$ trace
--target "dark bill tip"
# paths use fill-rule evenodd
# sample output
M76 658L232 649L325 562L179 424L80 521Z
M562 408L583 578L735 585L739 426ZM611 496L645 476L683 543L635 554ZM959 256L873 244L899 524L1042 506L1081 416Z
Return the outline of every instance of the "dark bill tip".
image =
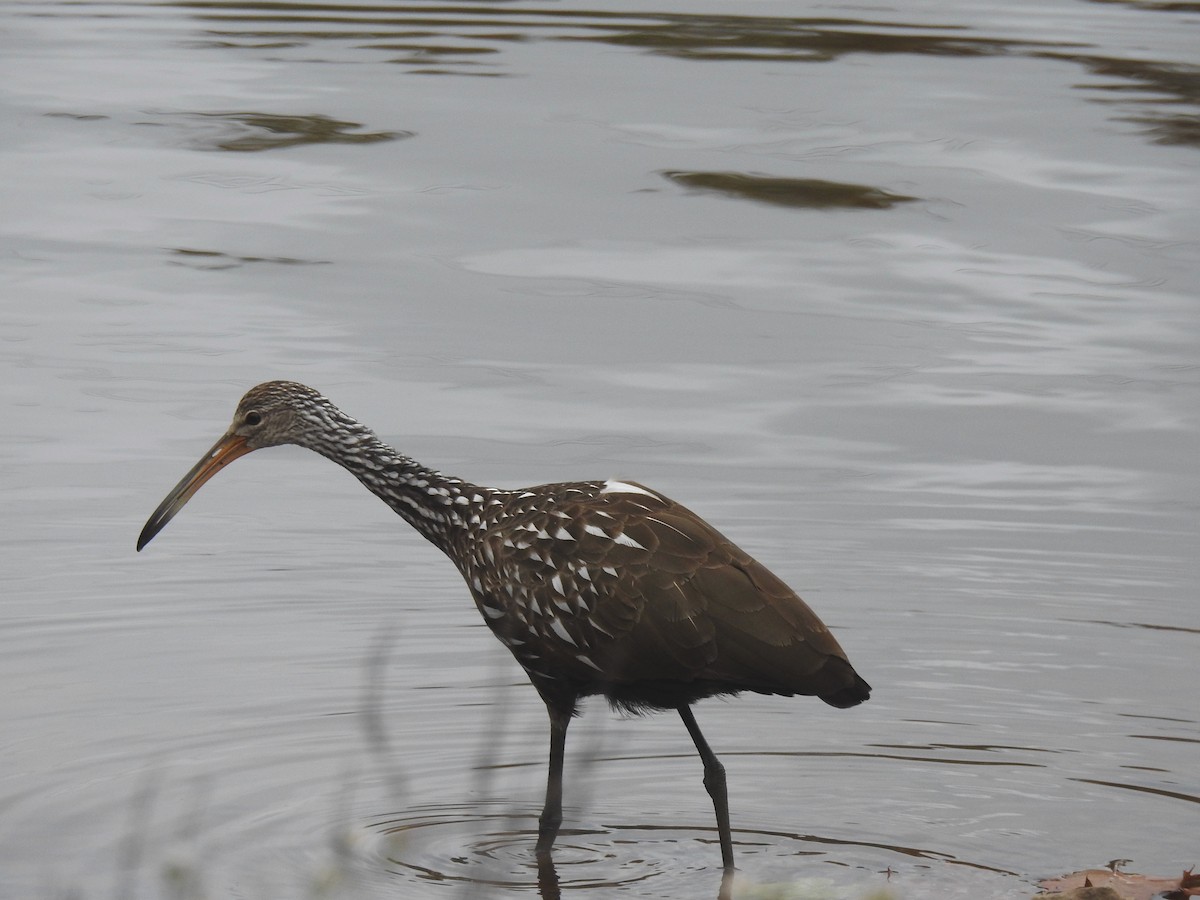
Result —
M251 452L254 448L247 446L245 438L232 434L226 434L220 439L213 446L164 499L147 521L139 536L136 547L139 552L159 533L198 490L219 471L234 460Z

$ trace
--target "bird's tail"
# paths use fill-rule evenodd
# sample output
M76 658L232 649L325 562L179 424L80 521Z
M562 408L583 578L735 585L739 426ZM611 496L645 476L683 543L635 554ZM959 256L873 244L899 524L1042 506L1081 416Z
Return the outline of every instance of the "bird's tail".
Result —
M841 663L849 677L847 684L832 692L819 695L819 699L836 708L849 708L862 703L869 699L872 687L862 678L858 675L848 663L835 657L831 659L827 665Z

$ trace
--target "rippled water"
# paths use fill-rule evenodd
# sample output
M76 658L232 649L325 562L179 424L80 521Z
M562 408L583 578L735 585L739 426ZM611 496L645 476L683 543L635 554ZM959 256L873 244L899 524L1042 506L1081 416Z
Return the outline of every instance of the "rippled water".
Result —
M518 669L486 632L451 566L350 478L302 450L255 454L216 478L142 555L132 549L145 516L223 428L245 387L278 376L310 382L422 462L499 486L612 475L641 479L695 508L784 577L825 617L876 694L848 713L810 701L752 697L698 704L697 718L727 766L743 897L763 885L853 898L887 885L900 897L1028 897L1038 877L1132 857L1130 869L1167 874L1194 863L1200 796L1195 539L1200 516L1199 185L1200 6L1182 3L669 4L35 2L0 6L1 382L0 519L0 897L714 897L720 888L719 849L697 757L676 716L623 720L592 702L569 736L566 821L553 872L539 872L530 852L545 779L546 714Z

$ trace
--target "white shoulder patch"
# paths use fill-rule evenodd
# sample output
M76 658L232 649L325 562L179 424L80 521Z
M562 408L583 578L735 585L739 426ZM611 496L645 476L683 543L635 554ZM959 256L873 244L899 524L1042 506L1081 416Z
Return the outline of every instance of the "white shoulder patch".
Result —
M631 483L610 479L605 481L604 485L599 494L640 494L652 497L656 499L661 499L657 493L643 487Z

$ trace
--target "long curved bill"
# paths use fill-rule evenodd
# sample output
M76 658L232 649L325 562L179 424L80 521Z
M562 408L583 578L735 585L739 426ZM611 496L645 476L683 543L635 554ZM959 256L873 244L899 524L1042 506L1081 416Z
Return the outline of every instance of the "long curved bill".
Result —
M254 448L247 446L245 438L228 433L220 439L213 446L164 499L148 520L138 538L137 547L138 552L155 537L202 486L223 468L238 458L251 452Z

